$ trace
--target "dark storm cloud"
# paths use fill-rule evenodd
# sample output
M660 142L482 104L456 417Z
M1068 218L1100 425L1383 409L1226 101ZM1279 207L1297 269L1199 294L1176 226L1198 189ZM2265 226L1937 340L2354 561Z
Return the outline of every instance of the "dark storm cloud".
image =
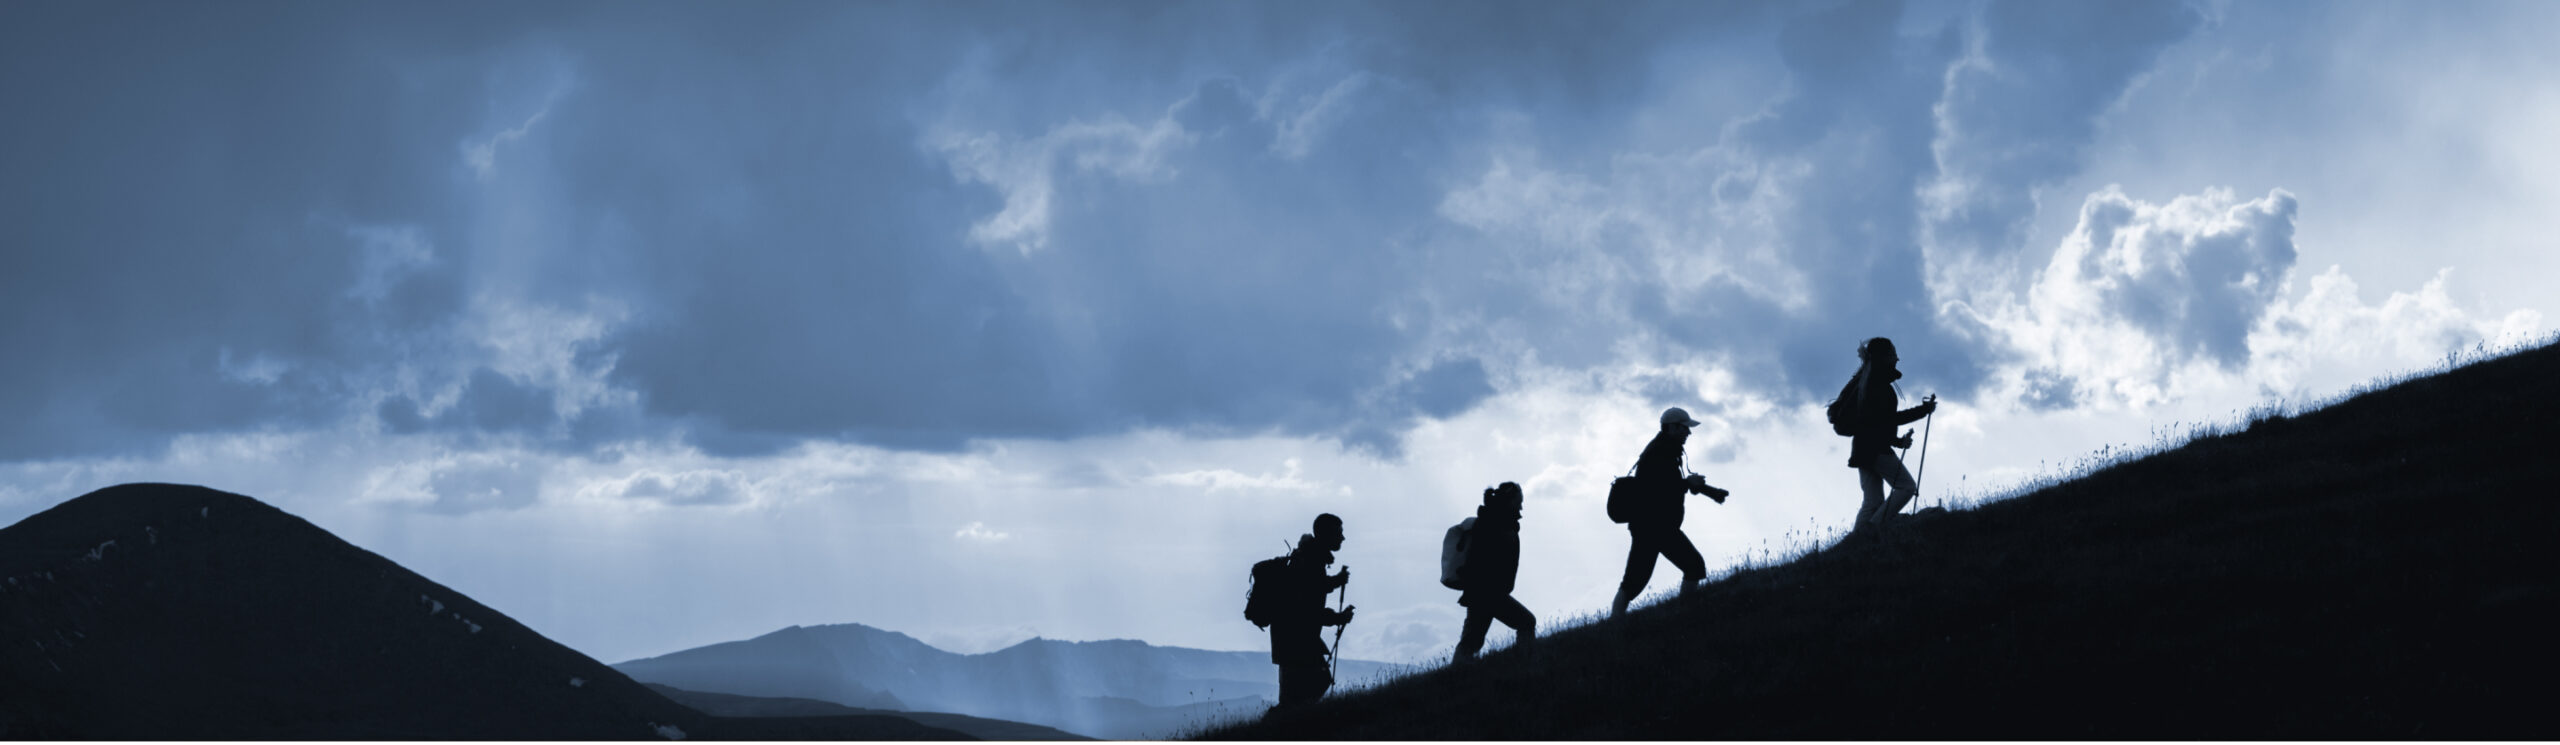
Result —
M1812 311L1713 280L1693 291L1647 276L1609 302L1676 345L1733 359L1749 380L1822 392L1858 337L1904 338L1915 372L1961 389L1989 364L1965 331L1940 324L1922 282L1916 188L1933 175L1934 106L1965 40L1958 30L1903 36L1898 5L1703 4L887 4L129 5L7 5L0 74L13 114L0 124L6 277L0 344L28 362L0 369L0 460L133 451L179 434L367 420L392 433L505 434L570 449L670 431L718 453L770 452L811 436L932 449L985 437L1067 437L1137 428L1330 435L1388 456L1416 418L1456 416L1493 393L1491 367L1461 317L1516 325L1554 362L1606 365L1604 322L1521 301L1551 278L1516 271L1438 213L1447 194L1486 173L1489 149L1519 146L1566 173L1605 169L1638 131L1636 112L1701 71L1671 51L1712 48L1787 77L1789 94L1730 136L1734 153L1809 165L1776 219L1779 256L1805 275ZM1996 5L1985 17L1992 60L2066 71L1960 99L1960 143L2030 141L2073 149L2105 95L2011 122L1998 112L2074 83L2116 91L2180 25ZM449 509L517 505L520 473L486 469L451 485ZM2052 178L2047 160L1989 157L1969 174L1996 180ZM1760 182L1736 176L1712 193L1738 200ZM1689 146L1716 144L1714 121Z
M472 372L463 387L458 401L438 416L428 417L416 401L397 395L385 398L380 405L379 416L386 428L396 433L407 434L432 428L471 431L501 432L538 430L557 420L553 412L553 398L548 391L485 368Z
M983 435L1064 436L1150 424L1213 432L1346 433L1375 445L1419 414L1451 416L1490 392L1475 361L1473 381L1379 413L1359 402L1408 396L1393 370L1422 351L1387 315L1416 279L1406 244L1437 225L1432 210L1451 178L1452 140L1472 132L1486 99L1566 113L1566 124L1623 109L1645 80L1644 50L1671 33L1654 21L1671 5L1592 15L1524 5L1522 15L1454 13L1469 33L1449 34L1450 15L1407 7L1338 6L1334 16L1264 7L1174 4L1088 14L1006 6L1037 18L909 23L890 34L856 16L771 42L757 65L701 64L654 41L633 52L666 62L586 63L591 88L653 91L594 104L614 109L562 122L579 151L562 168L584 175L579 203L632 220L664 308L636 324L616 373L657 413L704 423L702 442L742 451L786 445L792 436L840 436L901 446L946 447ZM643 120L669 148L633 154L612 129ZM721 220L702 192L737 194L745 215ZM819 127L805 120L810 101L842 100Z
M1421 418L1445 418L1464 412L1496 392L1481 361L1473 357L1441 361L1370 397L1360 408L1362 413L1341 435L1344 442L1354 448L1387 458L1401 458L1402 432Z
M1940 247L1957 251L2006 253L2023 249L2020 233L2035 211L2035 190L2076 174L2098 129L2101 113L2122 97L2127 88L2149 70L2164 47L2187 36L2203 22L2199 10L2184 3L2121 1L2117 2L1994 1L1981 15L1981 59L1954 72L1946 89L1942 175L1957 187L1932 227Z
M1646 301L1641 316L1665 319L1664 333L1697 347L1735 349L1746 377L1785 382L1803 395L1820 397L1855 363L1851 349L1871 335L1897 339L1915 380L1944 391L1969 391L1985 383L2000 354L1986 331L1940 315L1923 271L1923 235L1961 233L1973 242L1963 248L2023 249L2016 228L2034 213L2033 189L2075 173L2102 110L2148 67L2162 47L2194 29L2194 10L2176 3L2061 3L1993 2L1979 13L1980 57L1966 60L1967 26L1958 22L1929 35L1898 34L1895 7L1848 2L1789 18L1778 34L1778 50L1790 77L1791 93L1768 114L1738 130L1741 144L1759 154L1807 159L1813 167L1796 200L1779 218L1784 252L1807 275L1815 313L1787 312L1744 292L1717 289L1685 314L1667 302ZM1947 204L1932 204L1925 194L1942 178L1969 186ZM1774 358L1751 348L1774 340Z
M316 224L332 217L437 210L440 199L416 176L440 171L446 144L403 134L460 128L455 116L391 66L365 57L339 33L346 23L334 13L275 13L262 6L11 3L0 12L0 86L11 109L0 127L0 278L0 345L13 358L0 375L0 458L54 457L145 448L175 433L308 423L335 412L326 402L344 392L334 377L292 367L271 381L242 380L224 374L220 360L262 358L287 364L335 353L342 342L333 322L352 268L344 235Z
M1940 324L1924 278L1916 187L1933 173L1933 112L1947 67L1961 54L1963 39L1953 28L1915 36L1898 34L1899 5L1850 3L1808 7L1779 18L1766 41L1777 58L1761 64L1786 82L1780 97L1726 133L1704 127L1686 147L1721 149L1734 161L1722 175L1707 167L1679 177L1705 184L1701 197L1734 202L1768 181L1787 192L1769 208L1768 247L1788 271L1802 276L1802 299L1776 296L1744 287L1745 280L1772 278L1719 275L1692 289L1679 289L1691 279L1655 270L1652 257L1629 255L1612 259L1628 277L1602 302L1683 349L1718 355L1752 385L1826 397L1855 364L1851 351L1859 339L1882 335L1902 340L1913 374L1959 391L1981 381L1990 362L1978 343ZM1503 307L1502 295L1528 295L1554 271L1545 270L1514 279L1522 284L1483 301L1491 308ZM1569 327L1546 330L1544 339L1565 346L1608 335ZM1595 248L1603 252L1627 251L1632 239L1605 235ZM1588 308L1537 308L1540 312L1576 318ZM1463 263L1438 268L1443 275L1467 271ZM1588 347L1585 354L1610 355L1610 350Z

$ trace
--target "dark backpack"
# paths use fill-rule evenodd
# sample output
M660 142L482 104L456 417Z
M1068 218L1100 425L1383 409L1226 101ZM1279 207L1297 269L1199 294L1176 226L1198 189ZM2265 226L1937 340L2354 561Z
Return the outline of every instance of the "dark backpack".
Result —
M1855 426L1857 422L1856 400L1860 392L1855 391L1859 379L1854 375L1851 380L1845 383L1840 393L1827 407L1826 412L1828 420L1833 431L1839 436L1855 436Z
M1606 507L1609 518L1615 523L1626 523L1646 510L1652 508L1657 495L1648 494L1648 489L1656 486L1636 477L1636 467L1631 466L1628 475L1616 478L1611 485Z
M1254 563L1250 573L1247 604L1244 610L1244 617L1258 628L1266 628L1278 620L1289 594L1284 588L1293 583L1293 576L1289 570L1289 555L1284 555Z

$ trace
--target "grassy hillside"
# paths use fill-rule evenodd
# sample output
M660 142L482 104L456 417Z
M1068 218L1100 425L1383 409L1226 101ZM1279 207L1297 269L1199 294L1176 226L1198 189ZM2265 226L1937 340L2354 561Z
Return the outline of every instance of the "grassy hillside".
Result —
M1556 634L1535 644L1325 701L1303 712L1205 733L1212 739L1817 739L2555 738L2560 725L2538 708L2558 655L2545 636L2560 625L2560 482L2553 421L2560 416L2560 347L2546 346L2396 385L2296 417L2273 416L2005 501L1913 518L1880 540L1834 546L1781 566L1743 571L1675 600Z

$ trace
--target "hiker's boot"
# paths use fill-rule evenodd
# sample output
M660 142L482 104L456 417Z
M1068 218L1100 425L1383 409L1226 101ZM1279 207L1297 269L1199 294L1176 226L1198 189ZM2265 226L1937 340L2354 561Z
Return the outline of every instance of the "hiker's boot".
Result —
M1624 614L1628 607L1634 596L1622 593L1615 597L1613 601L1611 615L1613 618Z

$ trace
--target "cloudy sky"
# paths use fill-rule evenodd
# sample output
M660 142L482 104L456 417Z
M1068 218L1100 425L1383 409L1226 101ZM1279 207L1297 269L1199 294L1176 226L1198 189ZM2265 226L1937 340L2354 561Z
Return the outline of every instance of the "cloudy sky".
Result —
M0 524L115 482L196 482L274 503L611 663L808 623L865 622L971 652L1038 635L1245 650L1265 644L1240 615L1247 570L1328 510L1348 520L1353 657L1421 661L1452 646L1461 610L1436 580L1439 534L1504 479L1527 487L1521 599L1550 621L1606 608L1627 546L1601 499L1674 404L1703 419L1689 462L1734 498L1692 507L1686 531L1723 567L1844 529L1859 489L1820 413L1869 335L1899 341L1909 397L1939 393L1949 431L1932 435L1924 501L1990 494L2083 457L2271 403L2314 400L2478 346L2544 338L2560 305L2560 3L1447 3L5 3L0 14Z

